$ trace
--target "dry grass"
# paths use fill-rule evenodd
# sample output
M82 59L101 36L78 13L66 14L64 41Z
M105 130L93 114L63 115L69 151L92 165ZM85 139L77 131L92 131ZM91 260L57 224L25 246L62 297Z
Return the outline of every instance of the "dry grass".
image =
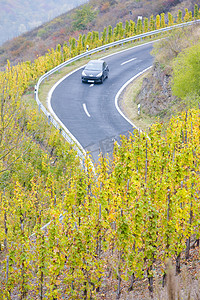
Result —
M199 251L198 247L189 251L191 255L189 260L187 261L184 260L184 252L182 255L181 268L181 272L177 277L175 274L175 261L168 261L166 264L167 269L166 286L162 288L162 276L161 267L158 260L154 266L154 287L153 300L200 300L200 278ZM146 274L143 279L136 279L133 286L133 291L129 292L128 290L130 282L122 281L121 287L121 291L120 300L150 300L152 299L149 294L148 285L148 280ZM116 299L117 279L112 278L112 277L106 277L104 281L103 287L101 287L97 299L114 300Z
M167 18L167 12L172 11L175 19L179 8L183 10L187 7L189 10L193 10L194 6L194 1L185 0L180 1L164 0L151 0L153 1L145 0L141 1L125 0L90 0L88 3L93 7L93 11L98 14L93 21L88 23L86 30L80 30L77 28L73 28L74 15L76 17L75 12L81 7L63 14L44 24L14 39L9 41L3 45L2 45L0 53L0 66L5 66L7 62L7 58L14 65L23 61L34 61L37 57L45 54L49 49L54 48L59 44L63 45L64 42L68 42L70 37L78 38L79 33L86 34L90 31L97 31L102 32L104 28L110 25L114 28L119 21L123 22L125 25L125 21L131 19L137 23L137 18L141 15L149 18L153 14L155 16L165 11ZM195 2L199 5L200 0L196 0Z
M194 45L198 43L200 38L200 30L199 25L194 25L185 28L177 29L173 31L169 34L167 39L163 39L158 43L154 46L153 55L154 53L155 58L163 68L166 72L171 72L172 65L173 63L173 59L177 57L177 55L185 49Z
M151 71L148 71L132 82L131 84L127 86L123 92L120 97L119 103L120 107L123 112L132 122L133 123L142 130L147 132L149 127L158 120L156 117L150 117L150 116L143 113L142 108L140 115L138 115L138 111L137 96L141 88L143 80L149 73Z

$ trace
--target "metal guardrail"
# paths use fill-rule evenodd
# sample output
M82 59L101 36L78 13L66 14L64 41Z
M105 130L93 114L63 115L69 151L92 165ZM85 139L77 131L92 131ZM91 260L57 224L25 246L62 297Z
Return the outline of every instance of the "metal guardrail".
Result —
M35 98L38 104L39 108L39 110L41 109L47 117L49 122L50 122L59 130L60 130L64 138L70 143L74 145L74 147L82 161L84 161L85 155L85 150L80 148L76 143L72 136L63 129L62 129L60 124L56 121L42 104L39 99L38 94L39 87L42 81L49 76L58 71L69 64L79 59L87 56L94 53L104 50L108 48L128 42L145 37L158 34L159 33L172 30L176 28L179 28L198 23L200 23L200 20L196 20L198 21L195 21L179 24L161 29L142 34L135 36L127 38L111 43L91 50L81 54L59 65L53 69L49 71L39 78L37 85L35 87ZM50 225L52 221L50 221L45 225L40 229L44 230ZM64 213L59 216L59 221L62 222ZM36 236L34 232L30 237ZM7 264L8 266L9 257L7 259ZM76 223L75 226L76 228Z
M173 30L173 29L182 28L187 26L194 25L200 23L200 20L194 20L196 21L192 21L185 23L178 24L149 32L122 39L102 46L93 49L80 54L66 61L47 72L39 78L39 79L36 86L35 87L35 98L39 107L39 111L41 109L47 117L49 122L51 122L61 133L66 140L73 145L79 156L82 160L84 159L85 155L85 151L81 146L77 144L74 138L70 133L65 131L62 127L53 117L42 104L39 99L38 94L40 84L47 78L54 73L58 71L64 67L82 58L87 57L87 56L107 49L115 46L130 42L136 40L155 35L161 33Z

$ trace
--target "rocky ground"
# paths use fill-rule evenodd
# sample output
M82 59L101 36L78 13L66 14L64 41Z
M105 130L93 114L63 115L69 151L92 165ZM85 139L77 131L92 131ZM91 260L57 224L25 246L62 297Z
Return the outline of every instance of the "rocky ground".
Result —
M176 103L176 97L172 96L171 89L170 85L171 75L162 70L159 64L154 64L154 65L149 75L143 79L142 88L137 96L136 103L140 103L142 109L145 114L149 114L153 116L165 116L170 114L169 111L172 106Z

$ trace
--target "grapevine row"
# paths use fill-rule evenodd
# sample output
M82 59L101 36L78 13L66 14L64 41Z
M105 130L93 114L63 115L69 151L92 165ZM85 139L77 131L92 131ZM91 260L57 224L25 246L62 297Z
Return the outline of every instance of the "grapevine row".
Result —
M48 135L48 123L41 129L42 117L29 108L24 108L21 97L26 89L40 76L53 67L84 50L87 44L92 47L144 31L166 26L163 15L149 20L145 19L143 25L139 19L136 27L132 21L126 22L125 30L120 22L113 31L111 27L105 30L101 37L96 33L88 33L87 37L79 36L79 40L71 39L69 45L57 46L57 50L51 49L45 56L37 58L34 63L26 62L13 66L8 62L5 72L0 73L1 104L0 159L1 178L0 185L0 252L2 256L0 264L0 291L3 299L11 299L17 294L20 299L35 298L59 299L64 295L71 299L97 298L105 282L105 278L113 279L116 284L116 294L119 299L123 282L128 282L132 290L134 278L148 277L150 290L152 290L152 281L155 274L155 261L160 261L164 276L166 259L170 257L176 259L177 273L180 273L181 253L185 250L188 259L191 238L199 239L200 157L200 110L192 110L172 119L164 136L161 124L152 125L148 139L140 132L136 132L127 139L122 137L122 147L115 146L112 163L101 156L95 176L89 162L85 161L85 171L80 168L74 152L69 145L63 142L58 132L54 130ZM188 21L192 18L199 18L197 6L193 17L186 9L184 21ZM41 230L42 226L51 220L47 230ZM182 22L182 16L179 11L177 22ZM48 151L40 150L47 144ZM169 22L174 22L169 14ZM63 219L58 218L63 213Z
M115 146L112 164L101 156L95 177L89 163L85 163L86 171L81 170L72 176L67 185L64 178L62 184L66 187L58 189L63 192L55 199L55 182L50 175L46 180L46 188L32 182L29 191L17 182L13 192L1 194L2 219L6 217L7 232L5 237L7 241L7 255L4 262L1 284L3 295L11 299L13 294L17 292L23 299L29 295L43 299L44 295L49 299L60 299L64 294L71 299L96 298L105 278L109 275L115 280L118 285L117 292L120 296L121 282L127 281L131 282L131 278L142 278L146 273L150 283L154 275L154 264L158 259L164 267L167 258L174 258L177 262L177 273L180 272L180 254L185 248L186 241L192 237L199 240L200 198L200 151L200 116L199 111L191 110L171 120L165 136L162 135L162 128L160 124L152 126L149 140L141 133L136 133L128 138L123 138L121 147ZM52 221L45 233L41 229L48 208ZM63 218L60 222L59 217L64 211ZM34 236L30 238L31 232L35 232Z

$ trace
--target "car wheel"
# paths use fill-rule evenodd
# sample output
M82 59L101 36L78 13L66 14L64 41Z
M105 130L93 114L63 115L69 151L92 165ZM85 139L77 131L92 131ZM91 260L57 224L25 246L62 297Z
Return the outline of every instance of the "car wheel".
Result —
M102 75L100 83L102 84L103 82L103 77Z

